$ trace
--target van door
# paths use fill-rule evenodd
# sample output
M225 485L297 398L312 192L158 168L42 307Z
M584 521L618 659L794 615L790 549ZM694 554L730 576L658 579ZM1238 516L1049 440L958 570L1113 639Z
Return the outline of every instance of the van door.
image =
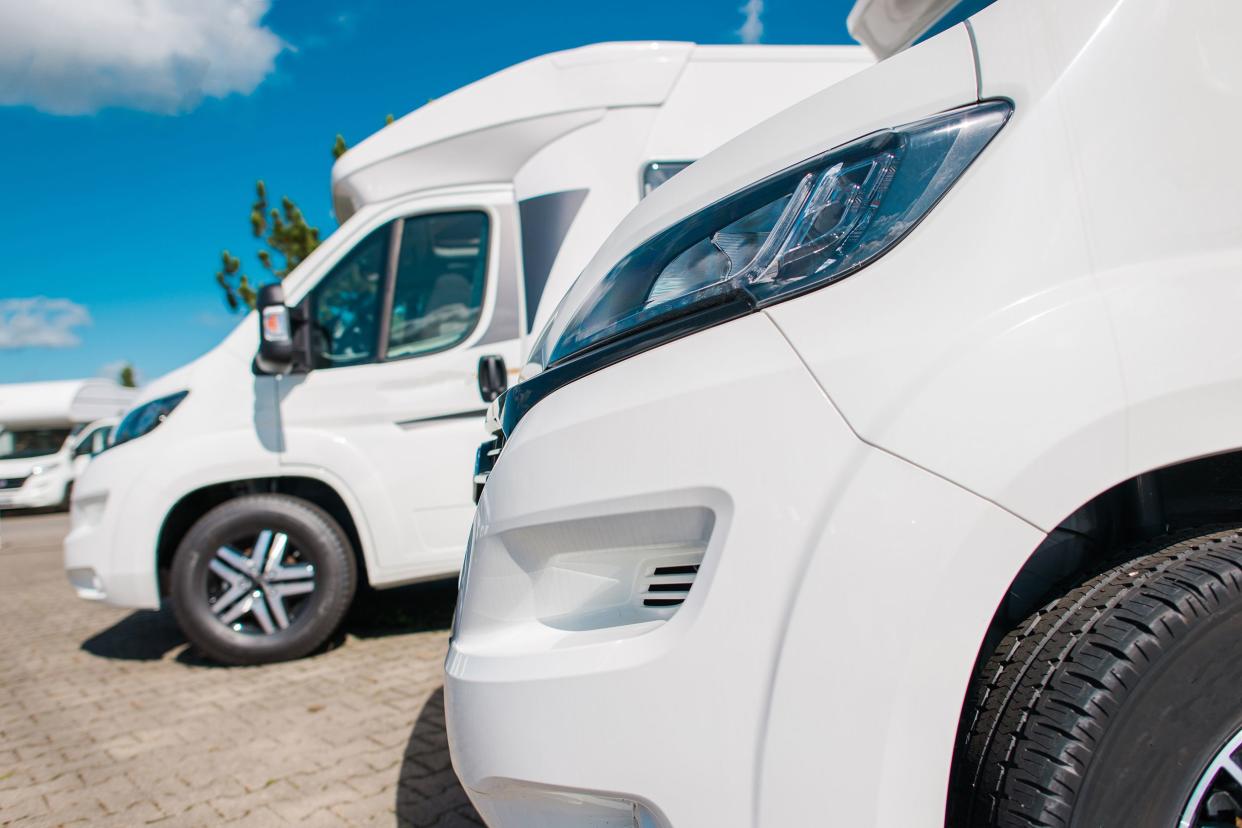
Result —
M74 480L82 474L91 457L101 452L106 446L108 437L112 429L112 425L102 425L92 430L84 436L78 439L72 454L72 476Z
M471 472L486 407L478 388L478 362L483 355L501 354L511 366L517 362L519 311L513 249L515 222L511 196L467 205L413 212L376 228L334 263L302 302L310 327L311 371L280 379L282 462L288 469L315 468L318 476L343 484L361 511L375 552L370 581L380 583L454 573L459 567L473 512Z

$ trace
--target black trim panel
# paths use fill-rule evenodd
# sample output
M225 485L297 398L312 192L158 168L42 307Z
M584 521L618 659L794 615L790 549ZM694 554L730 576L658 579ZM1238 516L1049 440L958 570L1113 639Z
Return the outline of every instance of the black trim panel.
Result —
M413 418L408 420L398 421L394 424L401 427L408 427L414 425L432 422L460 419L480 418L486 415L486 409L473 409L454 413L418 418Z
M577 189L546 194L521 201L518 205L521 235L526 312L526 329L530 331L551 270L566 236L588 194L588 189Z

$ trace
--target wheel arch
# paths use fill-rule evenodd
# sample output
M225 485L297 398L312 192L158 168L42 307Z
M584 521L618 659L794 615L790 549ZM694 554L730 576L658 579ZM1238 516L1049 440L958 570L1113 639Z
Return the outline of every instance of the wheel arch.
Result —
M360 523L344 497L331 483L312 477L292 475L249 478L218 482L202 486L181 496L165 515L158 532L156 554L160 596L167 596L169 589L169 575L177 548L190 527L215 506L242 495L266 493L287 495L313 503L323 509L339 523L349 539L361 581L369 584L369 575Z
M1035 611L1081 583L1119 563L1126 550L1158 537L1200 526L1242 522L1242 448L1190 459L1146 471L1117 483L1078 506L1058 524L1028 556L996 602L996 610L981 638L968 688L974 681L978 670L1006 634ZM959 713L959 733L968 721L969 688ZM961 742L955 746L954 766Z

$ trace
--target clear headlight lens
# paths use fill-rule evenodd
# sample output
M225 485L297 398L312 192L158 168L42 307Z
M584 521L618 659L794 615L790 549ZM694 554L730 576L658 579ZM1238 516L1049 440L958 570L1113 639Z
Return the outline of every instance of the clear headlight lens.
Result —
M147 434L161 424L184 399L188 395L188 391L181 391L176 393L152 400L130 411L115 429L109 448L116 446Z
M704 309L741 301L752 310L837 281L860 269L893 247L929 212L1009 119L1013 105L997 100L979 104L865 137L733 194L655 236L616 265L576 311L553 346L547 329L532 350L532 359L539 367L550 366L621 338L687 318Z

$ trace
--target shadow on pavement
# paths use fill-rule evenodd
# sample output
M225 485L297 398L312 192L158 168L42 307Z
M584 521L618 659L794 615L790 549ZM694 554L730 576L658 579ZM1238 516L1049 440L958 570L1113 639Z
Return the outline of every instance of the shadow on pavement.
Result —
M424 705L408 741L402 760L396 795L396 812L398 827L405 828L409 826L483 826L482 821L470 803L451 765L445 726L443 687L435 690Z
M186 643L185 637L181 633L170 610L137 610L113 625L83 642L80 649L97 656L112 659L146 661L161 659L172 650Z
M360 589L342 627L319 653L342 645L348 635L365 638L449 629L457 596L455 581L445 580L380 591L364 587ZM138 610L83 642L80 649L99 657L120 660L150 661L163 659L168 653L187 643L169 607L159 610ZM175 656L179 663L194 666L220 666L201 655L192 647L187 647Z
M456 579L447 579L384 590L375 590L368 587L360 587L343 627L344 632L362 638L372 638L395 634L447 630L451 625L457 594Z

